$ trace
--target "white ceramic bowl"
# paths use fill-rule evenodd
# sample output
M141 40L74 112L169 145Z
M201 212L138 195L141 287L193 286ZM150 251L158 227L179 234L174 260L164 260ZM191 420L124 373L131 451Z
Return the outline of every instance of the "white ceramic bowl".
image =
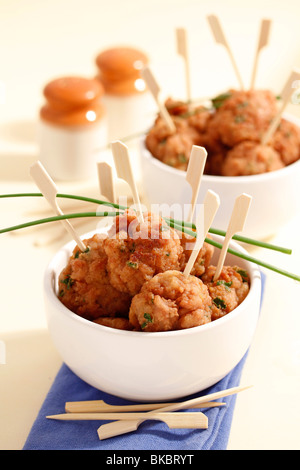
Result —
M202 203L207 190L211 189L219 195L221 203L213 223L214 228L226 230L229 222L236 197L245 192L253 197L244 230L244 234L250 237L258 239L265 239L277 233L279 229L299 213L300 209L300 159L298 161L280 170L263 174L237 177L230 177L203 175L199 191L198 204ZM192 194L191 189L185 178L186 172L168 166L157 159L145 148L144 137L141 141L141 168L143 180L143 186L149 204L162 205L166 204L171 205L178 203L182 206L190 203ZM300 121L294 117L284 116L300 126Z
M231 371L242 358L251 344L259 315L261 288L261 277L257 266L229 254L225 262L231 264L237 264L248 270L251 280L251 286L248 296L236 309L227 315L209 324L185 330L153 333L124 331L110 328L86 320L69 311L59 300L56 295L57 277L65 265L74 246L73 241L62 248L53 258L45 272L44 281L45 306L49 330L54 343L63 360L74 373L89 384L105 392L129 399L140 401L152 401L176 399L202 390L216 383ZM237 244L232 242L231 247L241 252L245 251ZM91 237L88 233L84 238Z

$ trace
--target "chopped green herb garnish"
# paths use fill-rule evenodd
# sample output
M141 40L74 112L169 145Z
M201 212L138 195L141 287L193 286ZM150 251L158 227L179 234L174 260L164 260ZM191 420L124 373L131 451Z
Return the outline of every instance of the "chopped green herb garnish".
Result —
M138 265L137 263L128 261L127 264L128 266L134 269L137 269Z
M135 243L132 243L132 245L130 249L130 252L132 253L136 252L135 251L136 246Z
M68 275L65 279L60 281L61 283L65 284L68 290L71 288L75 281L69 276Z
M153 323L153 320L150 314L148 313L144 313L144 317L146 321L142 323L144 324L141 325L142 330L143 328L144 330L149 323Z
M217 109L221 107L227 99L231 97L231 94L229 93L223 93L212 99L212 104L215 109Z
M248 273L244 270L240 269L236 271L241 275L241 276L244 282L248 280Z
M178 158L181 163L186 163L187 161L187 159L185 155L181 153L181 154L178 155Z
M166 255L168 258L170 256L170 252L167 252Z
M80 251L79 250L77 251L76 252L74 256L75 260L76 259L79 257Z
M237 105L238 108L242 108L247 107L249 103L246 101L242 102Z
M245 117L241 115L236 115L234 119L235 123L240 123L245 122Z
M228 282L227 282L223 280L218 280L216 284L219 285L224 285L226 290L230 290L231 284L232 286L232 281Z
M59 296L59 297L63 297L65 292L64 292L63 288L61 291L60 289Z
M226 309L226 305L224 301L225 300L220 299L222 298L216 297L217 298L213 299L214 304L219 308L224 309Z

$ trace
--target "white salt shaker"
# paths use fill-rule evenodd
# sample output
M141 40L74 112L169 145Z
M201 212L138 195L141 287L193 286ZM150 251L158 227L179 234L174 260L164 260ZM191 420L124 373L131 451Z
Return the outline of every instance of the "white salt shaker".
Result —
M143 52L129 47L116 47L101 52L96 58L96 64L98 68L98 73L97 77L104 89L103 102L107 111L108 123L108 143L141 133L148 129L153 121L153 117L156 111L153 99L140 73L143 67L148 64L148 58Z
M39 158L51 176L59 180L83 180L88 179L96 174L97 170L96 162L99 155L99 150L107 145L107 124L105 108L102 101L104 90L98 80L72 76L55 79L46 85L43 91L46 99L45 105L41 108L40 113L38 136L39 149L40 153Z

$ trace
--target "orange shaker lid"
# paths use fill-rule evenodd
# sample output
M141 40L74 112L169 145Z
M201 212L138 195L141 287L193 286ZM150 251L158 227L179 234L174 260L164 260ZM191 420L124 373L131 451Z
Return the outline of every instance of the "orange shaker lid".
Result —
M142 91L146 88L141 77L140 72L144 66L148 64L148 57L143 52L133 48L127 47L115 47L101 52L96 58L96 63L100 73L98 77L106 92L123 94ZM137 79L140 81L136 83Z
M46 85L43 91L47 102L41 109L40 114L41 118L54 124L66 126L79 125L84 125L89 124L98 120L103 116L104 110L101 98L104 92L103 86L95 79L89 79L80 77L70 76L55 79Z
M99 98L104 92L103 86L97 80L73 76L63 77L55 79L46 85L44 89L44 95L48 102L61 108L71 108L81 106L85 106Z

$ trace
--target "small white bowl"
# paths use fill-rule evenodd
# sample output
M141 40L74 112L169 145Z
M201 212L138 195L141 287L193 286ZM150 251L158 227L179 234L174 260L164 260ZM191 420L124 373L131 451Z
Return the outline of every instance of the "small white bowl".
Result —
M258 239L265 239L277 233L279 229L295 217L300 210L300 160L277 171L256 175L231 177L203 175L201 182L197 204L202 204L207 190L214 190L220 197L220 206L213 223L214 228L226 230L229 222L236 197L243 193L247 193L253 197L244 230L244 235ZM185 180L186 175L184 171L172 168L152 156L145 146L145 136L141 141L141 168L143 180L143 185L149 204L162 205L166 204L171 205L179 203L182 207L190 203L192 195L191 187ZM286 115L285 117L300 126L300 120Z
M233 265L237 264L248 271L251 281L251 286L247 297L236 309L227 315L211 323L190 329L155 333L124 331L103 326L84 319L73 313L60 302L56 294L58 276L66 264L74 246L72 241L66 245L54 256L46 270L44 278L44 290L46 314L51 337L62 359L76 375L92 386L105 392L128 399L140 401L154 401L176 399L203 390L216 383L229 373L243 357L250 345L255 331L260 309L261 283L260 272L256 265L229 254L225 262ZM240 252L246 251L233 241L230 247ZM93 234L87 234L83 238L89 238Z

